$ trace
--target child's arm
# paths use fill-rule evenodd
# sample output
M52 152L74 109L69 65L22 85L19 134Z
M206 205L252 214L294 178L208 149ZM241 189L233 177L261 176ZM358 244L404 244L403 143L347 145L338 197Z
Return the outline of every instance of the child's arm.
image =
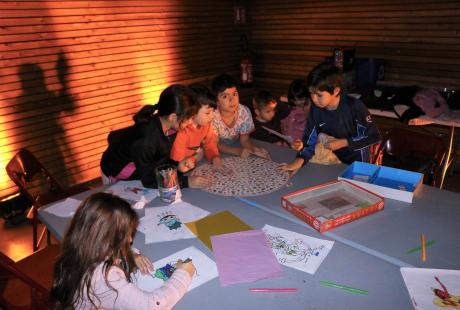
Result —
M243 147L243 154L239 156L245 157L244 150L249 153L264 158L269 159L270 157L268 151L263 148L258 147L254 146L250 138L249 134L240 134L240 142Z
M377 143L381 142L381 137L377 126L373 121L371 116L367 108L361 100L357 100L353 107L353 113L357 122L356 127L357 125L358 130L357 134L358 138L351 138L351 137L347 139L348 145L351 149L355 151L363 149Z

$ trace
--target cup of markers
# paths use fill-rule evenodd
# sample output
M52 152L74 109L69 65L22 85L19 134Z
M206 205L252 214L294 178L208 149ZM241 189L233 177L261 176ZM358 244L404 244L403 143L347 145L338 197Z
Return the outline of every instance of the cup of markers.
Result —
M180 193L180 189L178 181L177 168L173 165L167 164L159 166L155 169L155 173L157 181L159 193L159 196L162 201L166 203L171 203L180 198L181 194Z

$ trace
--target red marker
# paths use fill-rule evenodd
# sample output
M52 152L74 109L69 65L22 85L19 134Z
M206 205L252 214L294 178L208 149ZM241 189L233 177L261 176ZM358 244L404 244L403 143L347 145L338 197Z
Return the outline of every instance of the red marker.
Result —
M249 291L254 292L296 292L299 290L296 288L250 288Z

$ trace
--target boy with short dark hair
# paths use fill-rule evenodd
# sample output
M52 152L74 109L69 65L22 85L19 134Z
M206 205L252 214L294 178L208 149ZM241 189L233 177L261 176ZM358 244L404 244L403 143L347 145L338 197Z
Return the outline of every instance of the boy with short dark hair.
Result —
M370 146L380 142L380 134L377 127L373 122L370 114L363 102L342 93L343 85L343 75L337 67L324 63L315 67L307 77L307 85L313 104L308 118L305 132L302 140L295 140L292 147L298 151L297 157L292 163L280 165L282 170L293 171L298 169L312 158L315 153L315 147L320 133L326 134L327 140L324 144L325 148L332 150L341 162L349 164L355 161L370 162Z
M278 103L271 93L267 91L259 91L254 97L252 103L254 111L254 123L255 129L250 136L252 138L280 145L286 145L285 141L279 137L267 131L264 127L274 130L281 133L281 120L285 118L290 112L288 106L282 103Z

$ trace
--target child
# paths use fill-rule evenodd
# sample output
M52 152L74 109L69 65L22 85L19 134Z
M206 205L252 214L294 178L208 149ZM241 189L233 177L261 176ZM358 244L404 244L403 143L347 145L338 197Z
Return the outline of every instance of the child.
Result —
M305 79L296 79L291 82L288 91L288 103L291 109L289 115L281 121L281 130L283 134L291 136L295 140L302 139L303 134L305 129L306 123L310 109L310 104L309 95Z
M217 102L217 109L215 117L213 120L213 126L219 138L218 148L222 152L239 156L246 157L252 154L265 158L269 158L268 153L265 149L254 146L251 141L249 135L254 130L254 126L250 110L245 106L239 103L239 98L236 80L229 75L223 74L213 79L212 84L212 91L216 94Z
M252 102L255 115L254 122L255 130L249 135L253 138L283 146L287 146L287 142L277 136L272 134L262 127L263 126L281 133L281 127L280 122L288 115L289 111L288 106L282 103L278 104L275 98L267 91L259 91L254 97Z
M294 141L293 146L299 152L295 161L280 166L281 170L295 171L311 159L314 154L318 135L323 132L326 136L325 148L332 150L341 162L349 165L354 161L360 161L369 162L370 156L370 147L380 141L380 136L377 126L373 123L369 112L361 101L342 94L343 76L338 68L328 64L321 64L314 68L307 78L307 85L313 102L302 141L298 140Z
M215 96L203 85L195 85L191 87L196 94L196 102L199 108L197 113L193 118L192 123L183 129L179 130L171 150L170 158L179 163L178 170L184 173L194 168L196 164L202 158L203 152L209 162L211 162L214 169L223 173L227 172L220 156L217 144L217 136L212 127L211 123L214 116L214 111L216 107Z
M156 167L169 162L169 155L175 136L175 131L190 124L193 116L198 112L194 100L194 93L188 88L181 85L171 85L161 93L157 106L148 105L143 107L134 117L135 125L116 131L109 134L109 144L101 159L101 166L104 183L110 183L122 179L140 179L145 187L158 187L154 172ZM194 176L188 177L180 175L179 183L181 187L206 187L210 182L209 178L201 176Z
M179 261L171 278L160 288L150 293L141 290L132 281L132 273L137 269L144 273L150 273L154 270L151 262L144 256L132 253L131 245L138 223L138 216L128 203L119 197L106 193L96 193L87 198L78 208L71 222L63 243L63 253L55 265L52 295L56 300L58 309L170 309L182 298L191 282L195 269L191 262L184 263Z

